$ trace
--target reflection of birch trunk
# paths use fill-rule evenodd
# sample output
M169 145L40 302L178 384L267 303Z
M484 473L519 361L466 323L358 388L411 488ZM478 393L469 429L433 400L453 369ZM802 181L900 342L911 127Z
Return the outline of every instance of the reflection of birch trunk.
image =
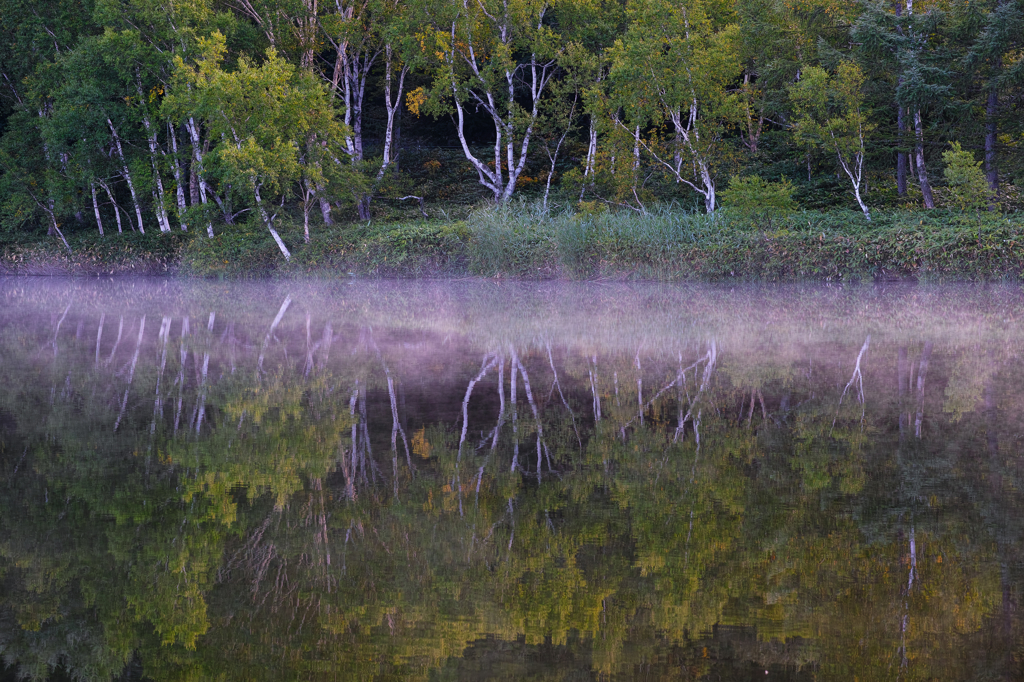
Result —
M330 323L327 323L324 328L320 345L322 351L320 355L319 368L322 372L327 364L331 347L333 340L333 329Z
M496 358L491 354L487 354L484 358L479 372L469 383L462 402L462 426L455 467L452 483L452 488L458 493L460 515L462 515L462 502L460 472L460 467L463 450L468 430L468 404L475 386L496 363Z
M514 351L512 351L510 366L510 399L512 418L513 446L513 458L510 471L514 472L518 467L519 446L518 431L517 387L517 372Z
M201 377L199 395L197 398L197 407L195 423L195 429L197 436L200 432L205 415L205 400L207 392L207 388L208 368L210 355L209 348L209 339L212 334L215 321L215 313L211 312L209 316L208 327L208 342L206 350L205 350L201 367Z
M185 380L185 369L188 353L187 339L190 333L189 316L184 316L182 322L180 341L179 360L179 372L177 381L178 385L178 396L175 410L174 425L174 433L177 433L179 426L183 403L183 396Z
M685 387L685 373L693 367L696 379L697 368L701 362L705 363L702 375L696 394L689 401L686 413L681 415L674 435L673 442L677 442L685 436L685 429L686 423L692 421L697 445L700 443L699 426L703 399L709 388L711 379L716 366L718 349L716 341L712 340L708 351L703 357L689 367L680 372L683 386Z
M640 349L638 347L635 359L635 365L637 372L638 404L638 417L640 425L643 426L644 422L643 386L642 381L642 371L639 353Z
M356 466L356 453L358 445L358 424L355 418L357 403L359 394L358 381L352 392L349 403L350 411L350 415L353 417L351 429L351 446L348 453L348 458L346 461L344 449L342 450L341 457L342 472L346 483L345 491L347 499L354 500L356 496L355 484Z
M933 344L931 341L925 343L920 360L917 381L917 413L915 423L915 438L921 439L922 431L924 408L924 396L925 380Z
M413 472L410 450L404 429L399 418L398 404L394 380L383 358L380 359L385 373L388 387L389 398L393 422L392 426L391 445L393 456L394 490L396 498L398 494L398 454L397 441L399 434L402 440L409 470Z
M538 409L533 397L528 375L525 368L513 350L512 358L512 362L518 369L523 378L524 387L528 402L536 422L537 434L536 440L537 458L537 478L539 484L541 480L541 475L543 451L543 428ZM549 457L549 469L550 467L550 459Z
M97 369L99 366L99 362L101 341L104 323L105 321L105 313L101 313L98 327L96 340L95 357L94 365Z
M287 294L284 300L266 335L261 348L257 363L259 373L262 373L263 363L266 351L274 335L275 330L280 323L291 302L291 296Z
M323 490L322 479L318 477L312 481L312 489L318 493L320 509L316 519L317 525L317 530L314 540L316 544L321 546L323 551L323 565L329 567L331 563L330 547L328 541L327 515ZM331 590L331 583L327 582L327 587L329 593Z
M372 457L372 451L368 426L367 390L365 383L359 385L359 398L360 418L359 422L360 430L360 434L362 442L360 450L360 463L364 484L371 480L376 483L376 465Z
M308 311L306 314L306 357L303 374L307 378L314 365L314 354L319 347L319 343L313 343L311 336L311 316Z
M496 449L500 433L504 423L506 411L505 405L504 386L504 354L498 354L498 382L499 404L499 411L497 423L492 432L490 449L483 463L479 468L476 489L476 495L478 500L483 474L488 461L491 455Z
M602 417L601 410L600 396L597 387L598 383L597 370L597 358L596 354L592 358L592 368L588 366L588 371L593 403L593 410L595 422L600 422Z
M123 322L124 320L123 315L119 317L119 322L117 336L110 353L105 363L107 366L113 361L121 339L123 330Z
M863 425L866 410L863 383L863 378L861 368L861 363L864 355L868 350L870 342L870 334L868 334L857 356L854 369L850 380L845 387L839 400L836 416L833 421L832 427L834 428L844 398L851 387L856 383L857 385L857 399L862 405L862 410L861 421Z
M163 415L163 402L161 394L161 389L162 377L165 371L167 354L167 346L171 324L171 316L164 316L161 325L158 335L158 339L161 343L161 348L160 363L157 375L156 384L153 417L150 430L151 434L155 433L156 423L158 419L162 419Z
M582 443L578 428L575 420L575 416L573 411L565 397L561 388L558 376L553 360L550 344L546 342L546 348L550 366L553 373L553 387L556 388L562 402L569 414L578 443L582 450Z
M908 423L908 418L906 410L906 402L909 385L909 371L907 349L904 345L898 348L897 374L898 386L899 421L899 432L902 440Z
M53 338L51 343L55 359L58 354L57 336L58 338L59 330L68 313L71 306L72 302L69 302L56 324Z
M143 315L140 321L137 344L130 363L129 373L126 387L119 414L114 426L114 431L117 430L125 414L128 397L132 383L144 333L145 321L145 315Z

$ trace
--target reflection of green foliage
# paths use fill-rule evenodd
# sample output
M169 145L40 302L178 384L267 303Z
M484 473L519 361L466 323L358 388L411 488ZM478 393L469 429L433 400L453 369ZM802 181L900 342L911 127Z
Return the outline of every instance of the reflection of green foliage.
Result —
M508 402L497 440L487 437L498 419L493 370L474 390L466 441L460 446L461 424L401 413L415 471L390 446L391 415L384 366L401 383L404 367L388 351L336 354L337 364L306 363L269 345L264 373L242 358L232 375L227 361L186 392L186 404L205 394L207 421L198 432L152 415L157 373L152 364L138 366L123 426L113 433L125 377L93 361L91 344L71 344L58 355L30 334L7 332L0 339L4 359L46 356L42 379L28 384L9 361L0 367L0 541L0 648L31 676L44 678L55 661L67 661L81 677L110 678L137 652L147 676L154 680L451 679L521 676L565 678L582 669L611 679L636 677L636 671L729 677L731 665L800 672L826 679L887 679L905 641L909 679L979 677L1019 640L1019 618L1011 613L1005 646L992 633L1018 588L1020 474L1005 462L1020 400L1005 339L960 346L936 344L926 382L922 438L900 431L897 412L917 409L916 397L897 394L896 348L880 334L863 361L866 401L842 393L860 342L827 340L778 348L775 336L734 335L724 344L701 399L691 369L685 385L663 390L693 358L665 353L554 350L564 401L552 386L547 351L520 350L540 416L535 417L519 384L515 437ZM430 370L429 394L461 397L480 360L451 355ZM200 330L187 339L193 352L217 358L216 335ZM602 420L593 417L590 373L596 366ZM908 592L910 532L916 540L915 584ZM999 396L996 410L976 409L985 390ZM677 420L692 406L694 420L676 437ZM538 473L536 444L542 435L544 454ZM977 641L996 653L978 655Z

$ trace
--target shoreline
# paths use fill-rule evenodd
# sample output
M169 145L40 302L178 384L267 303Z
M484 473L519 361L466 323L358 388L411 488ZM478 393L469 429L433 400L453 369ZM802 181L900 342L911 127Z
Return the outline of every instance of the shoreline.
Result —
M71 253L55 238L28 243L0 245L0 276L148 276L226 279L352 278L489 279L528 281L773 282L1024 282L1024 218L1018 214L969 216L916 212L895 213L869 226L850 221L846 214L801 214L760 226L739 228L718 216L668 214L643 218L567 215L547 219L518 215L503 215L500 210L466 221L428 221L338 226L316 232L308 245L294 229L284 234L294 245L292 260L285 262L270 237L257 228L235 225L211 239L193 234L70 235Z

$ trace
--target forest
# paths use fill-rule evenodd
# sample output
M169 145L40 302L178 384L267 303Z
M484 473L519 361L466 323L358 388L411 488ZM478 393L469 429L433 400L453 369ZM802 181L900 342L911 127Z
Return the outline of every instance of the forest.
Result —
M835 216L850 231L898 220L917 226L1000 220L1018 232L1024 169L1024 2L1017 0L898 0L894 2L808 0L2 0L0 11L0 236L6 246L47 241L71 252L74 239L166 233L168 248L191 248L213 263L228 263L247 242L267 242L278 262L325 234L336 242L361 225L442 219L459 238L486 241L476 226L488 220L542 222L547 215L620 216L635 234L652 215L696 220L711 233L753 225L770 231L814 222L793 215Z

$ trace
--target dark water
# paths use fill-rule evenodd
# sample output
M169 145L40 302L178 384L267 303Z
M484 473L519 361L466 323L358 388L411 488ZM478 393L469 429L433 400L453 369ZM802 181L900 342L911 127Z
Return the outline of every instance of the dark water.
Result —
M1024 292L1016 288L726 288L605 285L505 285L472 282L232 284L0 279L0 647L5 679L298 680L1009 680L1024 677L1022 623L1024 436Z

